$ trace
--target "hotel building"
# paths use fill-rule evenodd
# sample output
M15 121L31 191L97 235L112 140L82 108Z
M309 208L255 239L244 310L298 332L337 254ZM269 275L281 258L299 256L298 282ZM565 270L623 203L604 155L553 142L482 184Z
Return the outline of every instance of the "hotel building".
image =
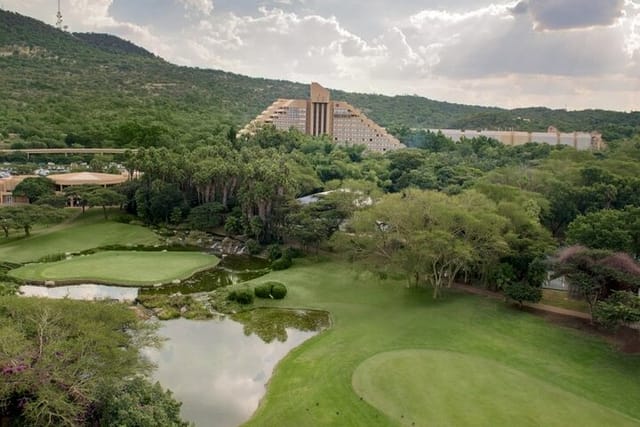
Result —
M368 150L382 152L406 147L383 128L368 118L358 109L343 101L332 101L328 90L317 83L312 83L310 89L310 96L308 100L292 99L278 99L239 132L240 135L252 134L263 125L273 125L276 129L283 130L295 129L303 133L314 136L328 135L335 143L350 145L365 145Z

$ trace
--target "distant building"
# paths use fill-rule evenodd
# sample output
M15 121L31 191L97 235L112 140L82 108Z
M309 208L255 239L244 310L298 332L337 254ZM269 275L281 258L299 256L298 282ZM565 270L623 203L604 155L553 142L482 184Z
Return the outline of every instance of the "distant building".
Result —
M317 83L312 83L310 89L310 98L306 100L296 99L278 99L239 132L240 135L254 134L262 125L273 125L276 129L283 130L296 129L303 133L314 136L328 135L334 142L349 145L365 145L368 150L382 152L406 147L383 128L368 118L358 109L343 101L331 101L329 91Z
M605 145L600 132L579 132L561 133L555 127L550 126L546 132L501 131L483 130L468 130L442 129L428 129L435 133L442 132L443 135L457 142L464 138L469 139L476 137L483 136L497 140L506 145L514 146L533 142L544 143L551 145L564 145L573 147L577 150L599 150L603 149Z
M77 173L67 173L63 174L49 175L48 178L55 183L57 190L61 192L67 187L82 185L93 185L107 187L123 183L128 180L127 174L110 174L90 172L79 172ZM0 205L26 204L29 203L27 197L13 196L13 191L18 184L27 178L31 178L38 177L38 175L19 175L0 178Z

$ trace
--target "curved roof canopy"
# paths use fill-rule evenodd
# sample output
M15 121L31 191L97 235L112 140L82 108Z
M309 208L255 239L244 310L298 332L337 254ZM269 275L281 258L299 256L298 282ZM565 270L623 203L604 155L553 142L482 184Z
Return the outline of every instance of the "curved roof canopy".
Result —
M94 172L80 172L78 173L74 173L56 174L48 175L48 178L55 182L58 185L64 186L87 185L112 185L119 184L127 180L127 175L98 173Z

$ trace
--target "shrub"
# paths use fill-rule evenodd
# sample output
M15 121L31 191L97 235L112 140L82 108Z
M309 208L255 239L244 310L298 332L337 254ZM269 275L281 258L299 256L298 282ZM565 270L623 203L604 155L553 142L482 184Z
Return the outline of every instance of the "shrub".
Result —
M301 249L292 247L287 247L282 255L291 259L300 258L301 258L305 255Z
M227 298L228 300L235 301L239 303L244 305L253 303L254 297L254 293L253 289L247 286L245 286L240 288L232 289Z
M277 281L270 281L259 284L255 287L254 291L256 296L260 298L265 298L282 299L286 296L287 290L286 286L282 283Z
M255 296L259 298L270 298L271 296L271 287L272 287L270 282L265 282L267 283L262 283L256 286L254 289Z
M268 246L268 253L269 261L273 262L274 261L281 257L282 257L283 253L282 250L279 245L275 244Z
M256 240L252 239L248 239L245 243L245 245L250 255L256 255L261 252L261 247L259 243Z
M275 299L282 299L286 296L287 292L287 288L286 287L283 283L275 282L271 288L271 296Z
M53 253L55 254L50 254L42 257L36 262L43 263L55 262L60 261L66 259L66 254L64 253Z
M274 270L285 270L292 266L292 260L289 256L284 256L272 262L271 267Z
M539 287L530 286L525 283L516 282L514 283L510 283L504 286L504 294L509 298L517 302L521 307L524 302L528 302L535 303L539 302L542 297L542 289Z

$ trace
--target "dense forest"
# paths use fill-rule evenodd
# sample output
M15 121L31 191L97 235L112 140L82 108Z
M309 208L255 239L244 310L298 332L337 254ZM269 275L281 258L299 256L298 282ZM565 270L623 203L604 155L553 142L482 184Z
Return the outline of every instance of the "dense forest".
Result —
M35 146L166 146L171 144L197 142L242 126L277 98L302 98L307 96L308 84L247 77L222 71L183 67L171 64L128 42L110 35L69 33L60 31L39 21L0 9L0 106L0 134L7 141L10 134ZM562 131L602 131L606 141L629 137L640 131L640 112L629 113L595 110L573 112L536 108L510 110L446 103L415 96L388 96L332 91L333 98L346 100L361 109L374 120L396 133L406 129L439 128L545 130L550 124Z

